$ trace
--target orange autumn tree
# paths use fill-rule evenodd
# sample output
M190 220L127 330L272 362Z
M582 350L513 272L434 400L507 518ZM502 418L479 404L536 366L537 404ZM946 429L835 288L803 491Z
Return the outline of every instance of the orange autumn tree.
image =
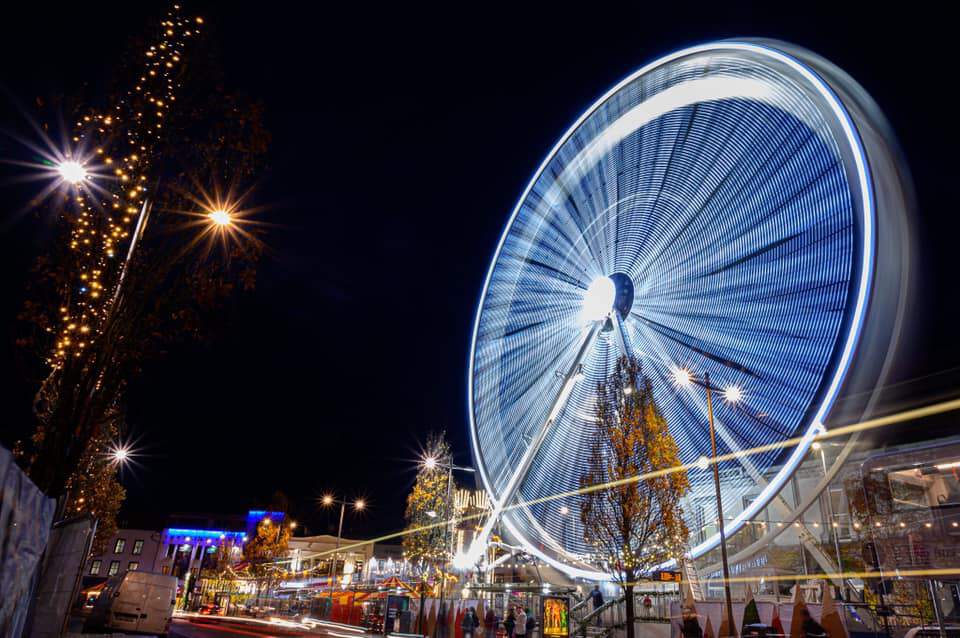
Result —
M263 591L271 591L283 578L283 568L285 564L283 560L287 556L290 536L290 528L286 525L273 521L270 517L265 517L257 524L254 536L244 544L242 551L249 573L254 577L256 584L256 598L258 606Z
M680 465L677 445L656 405L650 380L642 374L641 366L634 357L623 357L618 360L615 370L606 381L598 385L595 410L596 431L586 469L579 482L588 491L582 496L580 516L584 527L585 541L594 548L600 563L623 587L626 602L627 638L634 638L635 609L632 603L635 584L641 577L668 560L681 556L687 543L688 533L680 502L690 487L685 470L661 472Z

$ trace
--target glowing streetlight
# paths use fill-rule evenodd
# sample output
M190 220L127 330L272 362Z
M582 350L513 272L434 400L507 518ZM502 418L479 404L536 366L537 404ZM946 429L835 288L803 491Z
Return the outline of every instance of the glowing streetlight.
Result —
M330 587L332 592L336 575L336 569L342 537L342 530L347 502L336 498L330 494L326 494L321 499L322 506L330 506L335 504L340 505L340 509L338 529L336 540L336 548L330 568L329 577ZM363 510L366 506L365 499L359 498L353 502L353 508L358 512Z
M743 397L743 393L741 389L737 386L732 385L728 387L724 390L724 398L727 402L732 404L741 401Z
M212 224L218 227L225 227L233 225L233 219L231 213L224 209L217 209L209 212L207 215Z
M723 506L718 464L713 462L713 477L717 515L717 523L720 539L721 558L724 583L725 613L730 627L736 627L733 612L726 538L723 517ZM674 382L681 387L688 387L695 384L704 388L706 397L707 418L711 449L711 459L717 459L717 449L712 394L713 390L719 389L711 385L709 373L704 373L702 379L695 378L688 369L681 368L675 368L673 372ZM742 392L735 386L731 386L724 391L724 398L738 400L742 399ZM704 469L705 457L698 460L697 466Z
M693 380L690 372L683 368L679 368L673 371L674 380L677 385L683 387L687 387L691 384Z
M57 164L56 169L62 179L67 182L74 185L80 184L88 178L88 173L82 164L75 160L64 160Z
M111 463L122 466L127 464L130 460L132 453L131 449L126 444L119 444L112 447L109 451L108 455Z

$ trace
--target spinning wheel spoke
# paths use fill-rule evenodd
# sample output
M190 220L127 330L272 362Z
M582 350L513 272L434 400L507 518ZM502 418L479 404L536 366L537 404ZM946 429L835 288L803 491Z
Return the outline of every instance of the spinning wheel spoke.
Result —
M563 570L586 549L578 517L561 515L549 496L577 489L594 432L595 389L622 355L639 357L685 463L710 452L702 398L673 388L669 373L679 365L742 388L749 409L720 409L718 432L721 455L798 436L825 419L846 376L860 333L873 274L875 213L867 159L850 114L822 78L827 63L807 53L773 44L722 42L679 51L638 71L601 98L566 134L544 162L515 209L488 273L475 325L470 364L470 415L475 459L495 507L476 541L481 545L499 519L518 542ZM743 470L724 477L724 489L731 503L745 503L740 520L766 504L791 475L805 451L806 443L792 451L741 456L727 466ZM691 473L694 494L706 492L707 473ZM717 540L700 538L694 556L709 550ZM519 498L535 501L526 508L511 508ZM709 515L710 503L697 504Z

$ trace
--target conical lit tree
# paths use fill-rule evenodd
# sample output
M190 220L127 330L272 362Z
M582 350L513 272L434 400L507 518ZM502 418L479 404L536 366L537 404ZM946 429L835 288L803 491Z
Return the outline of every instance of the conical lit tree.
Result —
M623 586L626 602L627 638L633 638L635 613L633 595L635 584L640 577L670 559L680 557L687 543L688 531L682 516L680 501L689 488L686 471L662 471L680 466L677 445L656 405L650 380L642 374L640 365L635 358L622 357L608 380L598 385L595 410L596 432L585 473L581 477L581 485L586 491L581 500L581 516L586 542L593 547L600 564Z
M407 526L403 541L405 555L411 564L420 566L425 573L431 566L444 564L450 558L449 547L448 525L454 514L452 494L455 488L450 483L450 473L448 468L452 460L451 450L444 432L430 435L423 453L425 462L421 462L413 488L407 499L405 517Z

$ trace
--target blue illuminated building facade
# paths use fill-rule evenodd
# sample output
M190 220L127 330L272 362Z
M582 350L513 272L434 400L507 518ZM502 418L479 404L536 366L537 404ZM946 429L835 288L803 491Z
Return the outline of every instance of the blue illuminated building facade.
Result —
M266 510L251 510L244 516L230 516L199 514L175 514L170 517L170 526L164 529L161 535L162 540L157 568L161 573L174 575L183 580L189 573L192 580L196 578L203 568L209 565L209 555L216 553L220 547L226 546L230 552L240 553L245 542L255 534L257 526L264 518L279 523L285 519L285 513Z

